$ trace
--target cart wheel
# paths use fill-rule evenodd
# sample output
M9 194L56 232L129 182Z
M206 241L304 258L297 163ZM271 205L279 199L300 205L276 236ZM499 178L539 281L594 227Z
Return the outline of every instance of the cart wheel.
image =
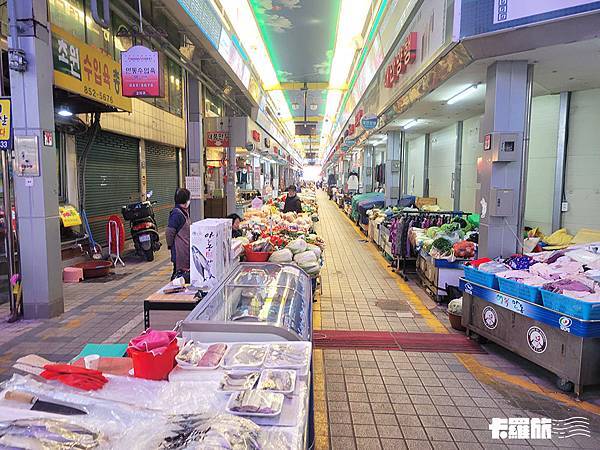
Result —
M469 337L474 341L479 344L485 344L488 342L487 338L484 337L476 333L472 332L471 332Z
M574 387L574 383L565 378L559 377L557 377L556 384L557 388L563 392L569 392L573 391Z

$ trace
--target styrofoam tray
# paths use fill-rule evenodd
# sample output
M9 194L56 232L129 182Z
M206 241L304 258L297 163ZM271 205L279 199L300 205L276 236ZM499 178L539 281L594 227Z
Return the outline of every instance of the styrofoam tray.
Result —
M199 366L181 361L176 357L177 366L183 370L206 371L211 371L217 369L220 365L225 355L229 349L228 345L223 343L227 347L224 354L216 365L212 366ZM204 354L208 348L212 345L223 344L221 343L215 343L207 344L199 343L195 342L194 346L195 345L204 349Z
M247 344L234 344L229 346L223 357L221 361L221 367L225 369L231 370L242 369L253 369L258 368L262 366L268 352L268 344ZM261 347L265 349L263 356L253 364L228 364L228 361L239 351L244 347Z
M253 389L254 387L261 377L261 373L257 370L252 371L231 371L223 373L217 389L219 392L226 393L238 392L240 391ZM226 376L231 375L246 375L248 376L254 373L258 375L254 382L251 386L245 386L238 389L223 389L223 380Z
M272 392L286 394L290 394L295 391L296 379L297 374L295 370L283 369L266 369L261 372L260 378L258 382L257 389L262 390L266 392ZM288 390L278 390L266 388L265 389L264 384L269 373L288 373L291 381L291 388Z
M226 406L226 411L232 414L242 416L262 417L269 418L276 417L280 415L282 410L283 404L285 399L283 394L279 393L275 393L266 391L254 391L262 394L260 395L270 396L274 396L277 402L277 410L270 414L246 412L231 410L235 402L237 397L241 395L245 391L240 391L232 394L229 399Z
M265 360L264 367L268 368L285 369L285 368L294 369L304 370L310 366L310 343L304 342L283 342L281 343L277 343L271 344ZM301 349L304 355L304 360L296 364L292 363L288 364L284 363L274 363L271 358L271 355L274 350L275 349L282 346L289 346L290 348Z

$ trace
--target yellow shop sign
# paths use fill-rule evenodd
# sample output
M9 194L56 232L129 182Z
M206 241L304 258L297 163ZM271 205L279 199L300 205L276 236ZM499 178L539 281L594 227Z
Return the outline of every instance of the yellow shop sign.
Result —
M54 77L54 84L62 89L119 109L131 112L131 99L121 96L121 66L112 57L100 50L81 41L59 27L52 25L52 38Z

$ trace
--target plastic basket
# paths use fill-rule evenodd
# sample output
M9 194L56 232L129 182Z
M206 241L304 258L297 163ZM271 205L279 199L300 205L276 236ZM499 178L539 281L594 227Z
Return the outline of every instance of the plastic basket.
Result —
M270 257L272 253L273 252L257 252L253 251L251 246L250 245L246 245L245 247L244 245L246 260L249 262L267 262Z
M542 303L540 289L534 286L530 286L516 281L500 277L497 277L500 291L508 295L534 303L541 305Z
M469 266L464 267L465 278L469 281L494 289L498 289L498 283L497 278L495 274L491 273L484 272L477 269Z
M131 358L135 377L153 380L166 380L169 374L176 364L175 357L179 351L177 342L175 339L161 355L155 355L150 352L141 351L131 348L127 348L127 353Z
M545 290L542 289L541 292L543 303L545 307L582 320L600 320L600 302L594 302L582 300Z

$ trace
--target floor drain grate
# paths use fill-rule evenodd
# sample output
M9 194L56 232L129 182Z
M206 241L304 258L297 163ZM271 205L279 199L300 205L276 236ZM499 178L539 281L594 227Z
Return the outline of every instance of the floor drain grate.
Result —
M398 301L390 300L380 300L376 301L375 305L383 310L390 311L404 311L409 312L411 307Z

